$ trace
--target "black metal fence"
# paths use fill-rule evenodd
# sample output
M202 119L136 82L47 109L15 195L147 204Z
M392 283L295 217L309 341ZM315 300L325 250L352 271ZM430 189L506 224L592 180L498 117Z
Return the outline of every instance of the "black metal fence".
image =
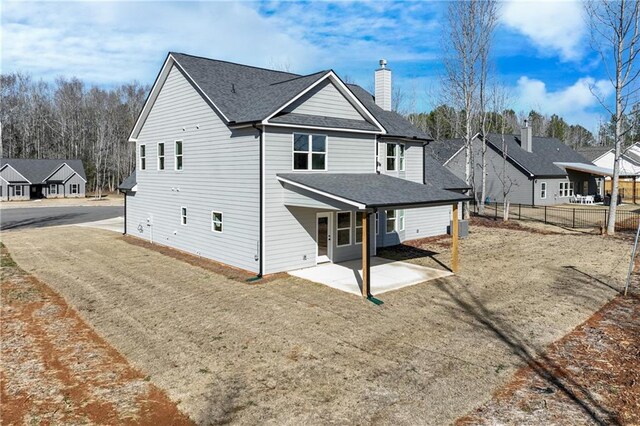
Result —
M589 228L606 227L609 220L609 208L594 206L536 206L520 204L511 204L509 210L509 220L526 220L535 221L571 228ZM618 209L616 213L615 224L616 231L636 231L640 220L640 213L628 210ZM504 219L504 207L502 203L485 204L484 218ZM478 204L472 204L472 211L475 215L479 215L479 208Z

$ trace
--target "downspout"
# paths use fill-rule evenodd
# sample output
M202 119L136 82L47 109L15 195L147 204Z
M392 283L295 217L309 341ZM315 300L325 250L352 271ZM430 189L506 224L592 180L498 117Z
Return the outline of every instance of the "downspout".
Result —
M264 246L263 242L264 232L264 190L263 186L264 182L264 129L253 123L253 127L259 132L259 211L260 215L259 220L259 241L258 245L259 249L258 251L259 271L256 277L248 280L249 281L255 281L261 279L264 273Z
M119 191L124 195L124 220L123 235L126 235L127 233L127 195L126 191L121 191L123 190Z
M535 206L535 176L531 178L532 184L532 206L536 207Z

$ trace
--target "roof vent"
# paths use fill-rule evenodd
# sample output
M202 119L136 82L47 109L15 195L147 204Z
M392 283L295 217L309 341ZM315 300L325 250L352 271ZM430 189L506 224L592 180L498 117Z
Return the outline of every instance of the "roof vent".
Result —
M380 67L384 69L385 68L386 68L387 63L386 59L380 59L379 63Z

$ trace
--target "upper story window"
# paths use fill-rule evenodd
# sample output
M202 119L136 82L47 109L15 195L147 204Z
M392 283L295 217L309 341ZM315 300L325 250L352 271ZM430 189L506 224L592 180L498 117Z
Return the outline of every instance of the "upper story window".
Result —
M182 170L183 168L183 142L181 141L175 141L174 158L175 156L174 162L174 166L175 170Z
M139 150L140 170L146 170L146 145L142 144L141 143Z
M326 170L327 141L327 137L323 135L317 135L294 133L293 138L293 170Z
M387 143L386 148L386 157L387 171L394 171L398 170L403 171L405 170L405 144L395 144Z
M157 155L157 166L158 170L164 170L165 168L165 144L163 143L158 143L157 148L158 146Z

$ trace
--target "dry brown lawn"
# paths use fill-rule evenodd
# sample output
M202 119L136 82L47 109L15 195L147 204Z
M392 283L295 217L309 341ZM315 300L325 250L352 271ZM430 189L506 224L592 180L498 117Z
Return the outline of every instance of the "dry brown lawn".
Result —
M499 228L473 227L470 237L461 242L461 272L456 276L429 282L384 294L381 307L337 290L284 275L260 285L244 284L215 272L215 268L203 268L147 248L128 243L117 233L69 227L9 232L1 236L19 265L54 288L109 342L176 402L197 423L284 424L322 423L447 424L489 400L492 393L518 369L585 320L616 295L623 283L630 249L627 241L586 234L533 233ZM447 241L424 241L415 248L387 253L429 266L446 267L450 257Z

